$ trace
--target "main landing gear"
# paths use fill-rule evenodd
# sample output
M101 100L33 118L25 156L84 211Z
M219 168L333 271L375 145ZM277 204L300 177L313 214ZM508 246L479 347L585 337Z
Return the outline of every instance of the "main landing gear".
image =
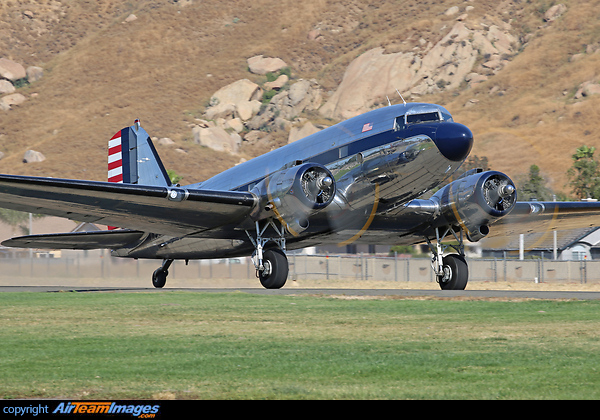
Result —
M270 289L279 289L285 285L288 275L289 267L287 258L285 252L285 228L282 224L279 228L271 218L265 222L265 225L261 228L259 222L255 222L256 234L256 239L247 231L245 231L256 250L251 257L256 269L256 273L263 287ZM264 249L264 246L270 241L275 242L278 248ZM272 237L265 236L265 232L270 226L276 234Z
M278 289L284 286L287 280L289 269L288 261L285 252L285 225L278 226L273 219L268 219L261 228L259 221L255 222L256 234L254 238L250 232L245 231L255 248L255 252L251 256L256 269L256 274L264 288L271 289ZM152 276L152 282L154 287L161 288L165 286L169 268L174 260L172 259L165 259L161 267L155 270ZM269 242L274 242L278 247L265 249L265 245Z
M461 228L459 230L460 236L458 236L452 227L445 227L442 234L440 236L440 228L435 228L436 236L436 245L432 244L428 237L426 239L432 253L432 267L436 276L437 281L443 290L465 290L468 280L468 266L464 254L463 236ZM459 245L447 244L442 244L442 242L450 232ZM448 254L444 256L444 252L449 248L453 248L457 253Z

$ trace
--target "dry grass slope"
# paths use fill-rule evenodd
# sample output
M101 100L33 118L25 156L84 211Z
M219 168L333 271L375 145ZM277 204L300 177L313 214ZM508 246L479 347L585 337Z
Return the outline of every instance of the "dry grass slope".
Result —
M0 149L6 156L0 162L0 172L7 173L106 180L106 141L119 129L139 117L150 135L171 138L188 153L183 155L168 147L158 149L166 165L185 177L184 183L200 181L264 150L244 147L242 156L232 156L208 150L192 143L190 123L201 114L213 91L240 78L261 79L247 72L246 58L258 54L281 57L292 66L294 77L316 78L327 92L336 89L346 67L357 55L381 45L389 52L410 50L421 39L435 43L445 35L456 18L443 15L453 5L466 6L455 1L367 2L356 0L310 0L303 2L259 0L250 3L237 0L214 2L158 0L117 1L113 0L80 1L70 0L8 0L0 6L0 52L25 65L41 65L45 70L44 79L19 90L30 99L10 112L0 114ZM569 59L600 39L598 1L581 2L565 1L569 11L551 25L543 22L542 15L553 3L543 0L530 2L481 0L473 3L468 22L473 25L511 24L514 33L526 42L522 51L501 72L475 88L417 99L445 104L459 121L471 127L477 137L473 154L488 156L491 166L516 178L535 162L555 189L567 191L565 173L571 163L570 156L580 144L598 145L598 96L576 101L572 97L580 84L599 76L600 54L586 54L575 63ZM22 164L23 152L32 148L46 154L47 161L35 164ZM318 28L323 36L319 41L308 40L307 33ZM129 23L122 23L131 12L139 19ZM474 106L464 107L472 98L478 101ZM33 20L22 12L33 11Z

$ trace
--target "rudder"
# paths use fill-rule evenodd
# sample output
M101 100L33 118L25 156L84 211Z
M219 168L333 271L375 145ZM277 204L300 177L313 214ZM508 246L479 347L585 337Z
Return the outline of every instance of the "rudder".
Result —
M140 126L140 121L136 119L133 126L124 128L118 132L108 141L108 182L138 184L156 186L171 186L170 179L147 132ZM117 229L109 225L108 230Z
M139 120L135 120L134 126L124 128L118 132L109 140L108 149L108 182L138 184L156 186L170 186L171 182L154 146L148 134L141 126Z

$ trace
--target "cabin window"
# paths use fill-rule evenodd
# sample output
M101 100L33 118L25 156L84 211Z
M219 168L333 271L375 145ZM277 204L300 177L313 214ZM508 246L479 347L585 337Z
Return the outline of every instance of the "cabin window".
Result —
M394 131L398 131L404 129L405 127L405 117L403 114L402 116L396 117L394 123L394 128L393 126Z
M431 112L416 114L410 114L406 116L406 124L416 124L436 121L440 121L440 116L439 112L435 111L436 112Z
M349 152L348 151L348 147L347 145L339 148L339 155L338 155L340 159L343 158L347 157Z

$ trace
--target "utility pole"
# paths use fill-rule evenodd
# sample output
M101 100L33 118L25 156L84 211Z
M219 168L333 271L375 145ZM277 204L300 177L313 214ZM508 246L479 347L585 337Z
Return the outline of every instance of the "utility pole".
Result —
M557 232L556 227L553 231L553 258L556 262L557 258ZM556 202L556 195L553 195L553 201Z

